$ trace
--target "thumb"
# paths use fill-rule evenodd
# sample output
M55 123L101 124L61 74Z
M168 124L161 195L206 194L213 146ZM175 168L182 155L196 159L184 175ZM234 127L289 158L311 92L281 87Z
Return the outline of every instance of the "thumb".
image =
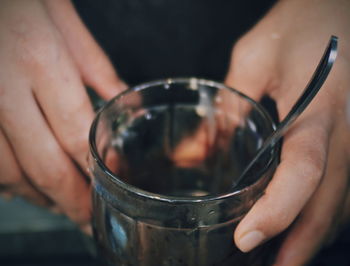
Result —
M271 46L270 41L263 38L260 38L250 34L248 34L237 42L233 49L228 73L226 77L225 82L227 85L236 89L258 102L262 96L267 93L268 89L270 92L276 84L275 79L276 74L275 59L275 53Z
M70 0L64 0L62 1L45 1L45 4L52 19L62 35L75 62L85 84L92 87L103 98L107 99L112 97L126 88L126 84L120 80L110 61L102 49L96 42L83 23Z

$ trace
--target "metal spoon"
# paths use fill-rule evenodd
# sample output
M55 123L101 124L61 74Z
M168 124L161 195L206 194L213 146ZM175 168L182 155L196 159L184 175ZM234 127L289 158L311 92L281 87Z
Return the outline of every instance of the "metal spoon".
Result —
M277 127L275 131L265 140L263 144L258 151L255 156L246 167L240 176L233 182L232 189L236 187L242 180L251 169L257 162L265 152L271 150L286 132L290 126L299 116L305 109L309 104L318 92L322 86L328 75L332 67L337 55L337 50L338 38L335 36L331 36L329 43L311 79L305 89L303 93L299 98L290 111L281 123Z

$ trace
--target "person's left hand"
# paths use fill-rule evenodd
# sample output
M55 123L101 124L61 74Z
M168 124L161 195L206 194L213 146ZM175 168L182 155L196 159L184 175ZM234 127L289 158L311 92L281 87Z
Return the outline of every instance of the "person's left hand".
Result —
M263 195L240 223L234 233L235 244L246 253L291 226L290 230L283 243L277 258L276 265L303 265L308 262L323 244L327 243L340 224L345 222L350 213L349 172L349 145L350 135L346 117L346 103L350 90L350 46L349 21L350 1L306 1L298 0L296 1L281 1L249 32L236 44L233 50L231 64L226 83L258 101L263 94L268 94L276 101L280 119L283 119L302 92L311 76L331 35L339 36L338 57L332 71L323 87L310 105L285 135L281 156L281 161L272 180Z

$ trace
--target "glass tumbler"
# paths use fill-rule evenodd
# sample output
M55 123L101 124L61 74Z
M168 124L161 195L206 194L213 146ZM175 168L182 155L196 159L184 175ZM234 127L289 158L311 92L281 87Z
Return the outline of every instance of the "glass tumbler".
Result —
M248 253L242 253L234 246L233 233L238 223L262 194L273 174L279 160L279 146L266 153L238 186L233 186L235 180L255 154L265 139L274 129L275 125L263 107L238 91L217 82L194 78L180 78L156 81L140 85L125 91L108 102L98 113L91 127L89 167L93 188L93 219L94 235L100 255L108 265L143 265L147 266L164 265L250 265L268 265L274 250L269 242Z

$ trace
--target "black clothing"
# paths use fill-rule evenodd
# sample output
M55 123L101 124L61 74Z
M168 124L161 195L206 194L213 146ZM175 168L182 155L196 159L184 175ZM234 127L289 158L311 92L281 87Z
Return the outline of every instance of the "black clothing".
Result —
M230 0L107 0L100 1L92 0L75 0L75 5L82 18L97 40L110 57L122 79L132 85L155 79L180 76L194 76L217 80L222 80L226 73L229 62L231 50L235 41L255 24L266 12L276 0L248 0L244 1Z

